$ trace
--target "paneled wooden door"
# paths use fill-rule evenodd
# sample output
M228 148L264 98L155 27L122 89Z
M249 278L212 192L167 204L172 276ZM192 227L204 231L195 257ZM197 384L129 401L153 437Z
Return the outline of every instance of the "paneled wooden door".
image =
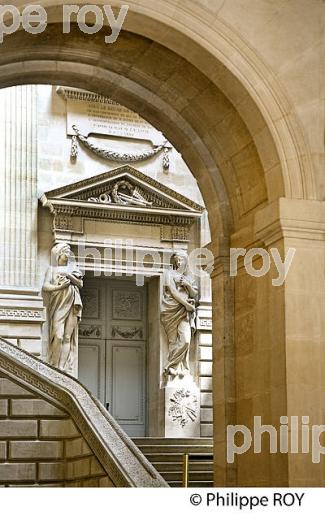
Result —
M79 329L79 380L106 406L129 436L145 436L146 432L146 287L138 287L135 283L125 280L97 279L85 278L84 287L82 294L84 308L82 320Z

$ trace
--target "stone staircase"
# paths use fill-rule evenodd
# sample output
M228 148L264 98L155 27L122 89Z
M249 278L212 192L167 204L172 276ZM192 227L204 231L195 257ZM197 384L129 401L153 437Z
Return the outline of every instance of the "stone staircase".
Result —
M55 487L165 487L169 486L106 410L79 381L24 351L0 337L0 487L20 486Z
M192 454L206 455L206 459L189 461L189 487L213 487L213 462L211 459L213 452L213 442L212 438L159 438L147 437L145 438L133 438L132 440L161 475L166 482L172 487L182 487L183 483L183 455L187 453Z

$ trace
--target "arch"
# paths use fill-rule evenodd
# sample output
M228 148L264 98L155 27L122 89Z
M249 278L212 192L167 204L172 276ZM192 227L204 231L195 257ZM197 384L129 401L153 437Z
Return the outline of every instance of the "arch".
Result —
M298 123L293 116L286 117L290 112L289 104L271 73L251 50L228 27L220 25L216 30L219 46L215 47L205 39L196 37L204 27L208 36L212 28L205 28L202 21L184 15L179 7L158 19L159 10L148 9L143 13L143 3L132 4L127 23L116 44L108 48L101 34L90 37L84 35L73 25L71 35L62 35L62 23L50 23L44 35L32 36L21 31L7 38L1 48L0 65L0 87L28 83L66 84L90 90L111 97L140 114L152 124L158 127L181 153L197 180L209 213L213 252L218 259L214 292L218 290L219 302L214 301L215 313L222 317L218 322L218 353L215 366L222 364L219 403L224 410L223 426L217 451L224 456L225 427L234 417L235 388L234 348L232 284L225 275L231 235L243 232L241 245L246 246L255 240L253 225L256 210L283 196L295 198L315 198L313 179L307 147ZM236 483L233 470L229 475L218 478L218 484ZM50 19L60 21L59 10L49 10ZM42 3L50 8L53 1ZM241 316L242 321L247 322L246 316Z
M264 123L266 130L260 138L263 142L260 157L266 156L265 162L273 156L271 169L263 163L264 170L270 169L271 174L267 180L268 197L272 200L282 195L291 198L317 199L317 194L310 152L298 119L286 94L270 67L264 62L259 54L247 43L243 37L218 16L219 2L210 10L196 2L181 2L176 5L167 0L163 0L154 6L149 0L136 0L128 2L129 10L122 29L145 37L173 51L184 58L220 88L234 105L252 133L256 130L252 117L252 112L258 129ZM46 8L49 22L62 22L62 8L64 1L43 0L39 2ZM278 183L283 182L282 192L272 187L273 173ZM122 6L124 1L116 0L114 6ZM97 0L96 5L105 5L105 0ZM24 0L18 0L17 7L24 6ZM88 4L87 0L79 0L78 5Z

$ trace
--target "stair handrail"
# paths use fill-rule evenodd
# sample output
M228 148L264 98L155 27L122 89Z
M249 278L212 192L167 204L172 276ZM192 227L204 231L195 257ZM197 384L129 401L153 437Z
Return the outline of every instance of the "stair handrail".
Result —
M89 391L82 383L72 376L65 373L17 346L4 338L0 337L0 370L38 392L45 394L47 398L64 406L76 423L82 433L114 484L120 487L169 487L166 482L104 407Z
M194 453L186 452L184 453L183 454L183 472L182 487L186 487L187 489L189 482L189 466L190 460L208 460L206 461L212 460L213 462L213 453L209 454L210 453Z

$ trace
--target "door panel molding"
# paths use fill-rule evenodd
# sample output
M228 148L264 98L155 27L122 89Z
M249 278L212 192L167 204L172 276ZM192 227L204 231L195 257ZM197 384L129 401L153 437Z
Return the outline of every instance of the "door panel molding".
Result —
M105 405L110 403L110 412L130 436L146 436L147 410L146 353L147 320L146 286L138 287L132 280L104 278L98 279L85 277L83 292L86 298L86 309L80 325L79 341L81 356L81 362L86 366L81 367L80 378ZM93 381L94 377L99 379L96 387ZM100 344L100 348L97 353L96 346Z
M79 379L100 401L104 403L105 397L105 341L103 340L90 339L79 339L79 351L78 355L79 365Z
M144 426L145 422L144 409L144 365L143 360L144 348L144 344L116 344L112 343L112 391L113 395L112 410L114 417L118 420L120 424L126 424L130 423Z

